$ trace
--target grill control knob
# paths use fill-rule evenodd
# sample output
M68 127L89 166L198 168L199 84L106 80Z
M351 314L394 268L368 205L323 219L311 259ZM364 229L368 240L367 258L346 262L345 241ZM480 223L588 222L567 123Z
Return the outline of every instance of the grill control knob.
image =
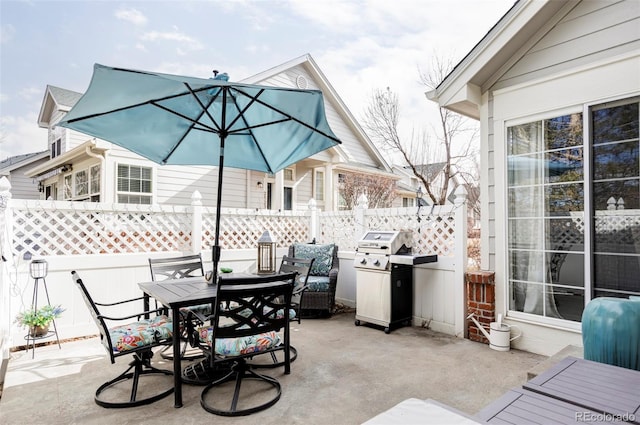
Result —
M377 259L375 259L373 264L376 266L379 266L380 265L380 261Z
M363 265L367 263L367 262L366 258L362 258L360 261L361 265L362 263Z

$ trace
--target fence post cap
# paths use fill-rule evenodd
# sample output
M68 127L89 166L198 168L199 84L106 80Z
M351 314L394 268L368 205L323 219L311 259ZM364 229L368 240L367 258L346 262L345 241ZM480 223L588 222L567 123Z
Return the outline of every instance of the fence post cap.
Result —
M455 196L455 202L456 204L460 204L464 202L466 200L467 196L467 191L464 185L459 185L455 190L454 194Z
M202 205L202 198L203 198L201 194L198 190L196 190L192 193L191 197L192 205Z

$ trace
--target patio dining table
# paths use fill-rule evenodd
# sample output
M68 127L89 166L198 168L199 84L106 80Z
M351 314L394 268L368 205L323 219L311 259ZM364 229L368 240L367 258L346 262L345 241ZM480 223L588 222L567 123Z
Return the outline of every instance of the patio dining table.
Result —
M214 303L217 293L217 284L212 284L203 277L187 277L189 278L169 279L160 281L144 282L138 284L145 296L145 310L148 310L149 300L152 297L164 305L171 308L173 317L179 317L180 312L180 308L208 303ZM182 387L180 347L181 342L180 337L180 320L173 320L173 356L174 390L174 407L178 408L183 406L182 397Z
M179 317L180 308L208 303L214 304L217 294L217 284L211 284L204 276L160 280L137 283L144 294L145 311L149 309L149 299L153 298L171 309L173 317ZM180 350L181 341L180 320L173 320L173 334L172 338L174 385L174 407L178 408L183 406L182 395L182 376ZM219 279L233 283L233 279L245 279L249 277L262 277L266 276L244 273L219 274Z

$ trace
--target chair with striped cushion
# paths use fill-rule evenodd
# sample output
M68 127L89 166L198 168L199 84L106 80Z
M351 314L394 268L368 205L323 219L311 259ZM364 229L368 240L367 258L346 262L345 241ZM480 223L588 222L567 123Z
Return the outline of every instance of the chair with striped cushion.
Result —
M172 323L170 318L162 314L164 309L145 311L121 317L108 316L101 311L105 307L123 306L129 303L138 302L142 305L144 297L140 297L113 303L99 303L94 301L82 280L76 272L72 271L72 279L79 289L82 296L99 331L101 341L110 356L111 363L114 364L117 357L128 355L133 355L133 360L126 370L115 378L103 384L96 390L95 399L96 404L108 408L134 407L152 403L173 393L173 379L167 380L167 388L158 393L157 388L160 382L153 380L142 389L141 378L151 375L174 375L171 371L159 369L151 365L153 354L152 349L159 346L170 345L172 341ZM120 400L116 397L121 394L125 383L131 384L127 400ZM139 398L139 389L143 395Z

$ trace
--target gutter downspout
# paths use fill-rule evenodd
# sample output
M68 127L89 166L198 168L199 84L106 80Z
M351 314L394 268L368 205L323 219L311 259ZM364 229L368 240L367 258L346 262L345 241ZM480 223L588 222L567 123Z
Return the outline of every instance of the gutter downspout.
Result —
M105 156L98 154L94 153L91 146L85 146L85 153L90 157L95 158L100 160L101 169L100 174L100 198L102 202L106 202L103 196L103 191L106 186L106 173L104 172ZM96 139L93 137L94 144Z

